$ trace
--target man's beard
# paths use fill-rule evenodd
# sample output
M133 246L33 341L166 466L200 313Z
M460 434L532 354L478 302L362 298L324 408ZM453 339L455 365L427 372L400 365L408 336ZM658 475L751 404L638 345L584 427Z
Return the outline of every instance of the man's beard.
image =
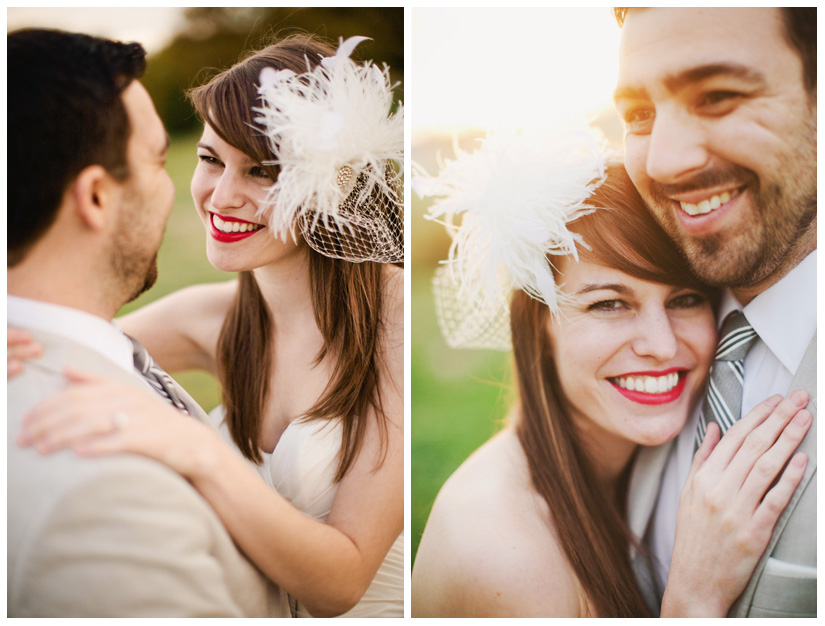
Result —
M116 245L112 257L112 267L114 271L123 303L131 302L150 289L158 279L157 252L148 258L144 255L129 254L128 248L120 247Z
M759 284L771 275L789 255L816 217L816 190L815 165L811 174L798 155L795 160L799 167L789 167L787 171L792 173L763 186L754 171L737 166L701 174L688 183L679 185L666 185L651 181L649 203L658 209L653 211L663 228L677 244L698 277L710 285L734 288L750 287ZM681 228L674 210L672 196L698 189L719 188L730 182L743 186L753 207L736 229L731 228L711 235L691 236ZM816 147L812 143L812 150L801 149L801 157L812 159L808 162L816 164Z
M110 262L114 282L118 292L118 299L122 301L121 305L134 300L153 286L158 278L157 260L162 234L151 233L146 224L141 227L139 210L141 205L137 204L130 210L122 212L123 217L112 243ZM157 244L147 250L147 241L157 240Z
M143 282L137 290L135 290L132 296L128 298L127 302L131 302L150 289L156 282L158 278L157 253L156 253L147 268L145 273Z

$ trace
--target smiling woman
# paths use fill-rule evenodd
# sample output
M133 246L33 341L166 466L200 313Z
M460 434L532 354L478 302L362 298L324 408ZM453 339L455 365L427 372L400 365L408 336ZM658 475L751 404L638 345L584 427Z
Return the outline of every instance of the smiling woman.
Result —
M423 534L412 574L413 617L637 617L659 612L657 601L645 596L635 577L651 574L645 555L629 553L644 528L632 527L624 509L631 466L640 448L665 445L678 435L702 393L715 346L714 290L699 281L646 208L621 163L610 163L584 131L554 134L533 130L491 133L475 153L462 153L434 178L422 174L413 182L417 192L435 199L429 217L445 221L453 239L448 265L433 280L443 334L452 347L508 347L500 334L508 317L519 397L506 427L467 459L441 488ZM682 509L662 615L679 615L688 607L700 614L723 615L746 583L769 536L761 526L765 512L751 515L762 497L741 486L738 464L752 467L761 452L728 438L716 448L718 430L700 448L687 484L700 495ZM743 418L738 437L753 431L782 439L786 461L806 429L783 429L800 405L775 399ZM724 559L734 572L721 584L705 584L706 565L715 562L721 544L730 548ZM803 472L793 463L767 498L787 501ZM747 506L733 497L718 506L708 506L707 490L721 483L746 493ZM725 463L734 455L728 448L740 449L727 471L709 483L691 482L704 463ZM735 528L749 537L740 543L719 519L733 515L743 518ZM767 491L773 476L766 480L749 477ZM718 541L710 541L707 528L714 528ZM771 526L780 513L771 507Z

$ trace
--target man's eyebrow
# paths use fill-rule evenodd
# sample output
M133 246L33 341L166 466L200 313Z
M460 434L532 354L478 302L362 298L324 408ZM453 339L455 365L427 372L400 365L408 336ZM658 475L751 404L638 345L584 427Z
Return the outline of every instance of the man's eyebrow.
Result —
M744 65L733 63L715 63L695 67L665 78L663 82L666 87L672 94L690 84L718 76L731 77L746 81L758 86L766 85L766 80L764 74Z
M648 99L648 97L646 89L628 86L623 87L618 87L614 90L613 97L614 103L625 99L632 100Z
M674 93L691 84L717 76L724 76L737 78L751 83L758 88L767 83L764 74L749 67L733 63L715 63L695 67L664 78L663 83L669 92ZM641 87L622 86L616 88L613 94L614 103L625 99L632 100L640 100L649 99L647 90Z

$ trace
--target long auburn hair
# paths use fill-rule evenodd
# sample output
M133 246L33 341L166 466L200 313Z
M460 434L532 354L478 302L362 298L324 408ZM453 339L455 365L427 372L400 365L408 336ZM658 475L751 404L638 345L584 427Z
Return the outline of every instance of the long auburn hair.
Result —
M621 478L620 494L605 493L599 486L590 458L570 417L559 381L548 330L549 308L520 290L514 294L511 304L511 329L520 402L516 432L527 459L533 486L547 504L564 552L597 615L604 617L639 617L651 614L635 581L628 548L634 541L625 519L625 496L629 466ZM590 250L579 250L580 257L590 262L614 268L640 279L666 284L696 288L713 298L714 294L694 277L675 246L650 215L622 166L614 163L608 169L608 178L587 202L600 209L571 223L568 228L580 234Z
M304 416L308 419L341 419L343 423L342 445L335 481L342 478L357 456L365 436L369 412L373 408L377 417L382 445L386 442L386 426L378 384L382 319L382 269L380 264L370 262L354 263L325 257L306 246L308 258L308 277L315 320L323 338L323 346L315 360L316 364L331 354L334 359L333 372L324 392ZM239 272L239 286L236 298L220 333L217 350L218 369L227 421L233 440L246 458L259 463L262 459L259 445L263 415L272 367L272 318L252 272ZM253 129L253 107L259 106L257 86L263 68L288 69L300 73L316 66L321 58L333 55L336 50L321 39L305 35L293 35L255 52L205 84L189 91L188 95L200 117L226 142L251 157L275 180L279 167L265 164L272 156L264 137Z

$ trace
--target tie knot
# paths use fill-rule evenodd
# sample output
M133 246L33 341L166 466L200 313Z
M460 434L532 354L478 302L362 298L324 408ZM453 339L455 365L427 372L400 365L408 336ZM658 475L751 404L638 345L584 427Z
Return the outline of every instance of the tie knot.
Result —
M742 311L737 310L730 313L723 324L720 341L717 348L715 360L734 361L742 360L757 334L747 320Z

